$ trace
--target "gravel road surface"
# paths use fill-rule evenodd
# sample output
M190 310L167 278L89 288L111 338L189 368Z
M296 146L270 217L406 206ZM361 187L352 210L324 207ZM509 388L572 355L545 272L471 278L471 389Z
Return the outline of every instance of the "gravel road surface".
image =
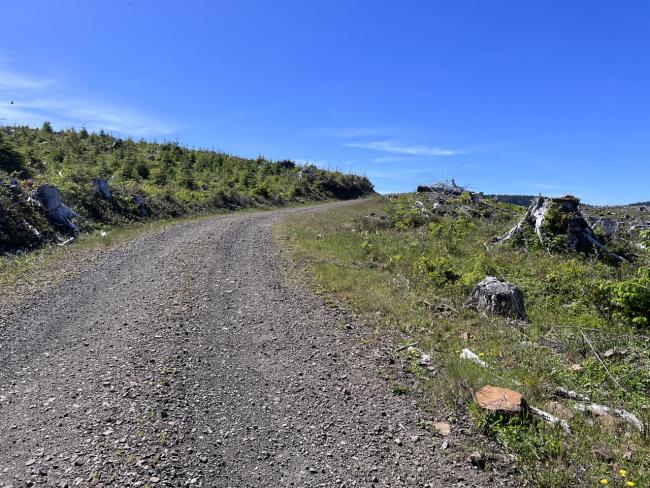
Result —
M408 396L395 395L377 372L385 358L362 342L364 328L342 311L325 305L324 300L285 280L271 239L271 226L291 212L314 212L315 218L326 206L234 215L176 226L142 236L104 253L89 268L44 291L23 298L19 304L0 308L0 487L46 486L361 487L397 487L500 486L508 484L467 464L467 453L452 446L441 450L441 439L420 427L426 417Z

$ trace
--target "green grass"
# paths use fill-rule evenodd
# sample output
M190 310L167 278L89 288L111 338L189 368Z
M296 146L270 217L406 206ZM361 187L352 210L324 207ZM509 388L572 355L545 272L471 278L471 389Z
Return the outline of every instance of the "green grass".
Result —
M145 197L147 210L150 218L171 218L209 211L250 207L264 207L330 199L355 198L373 193L372 185L367 178L338 171L323 170L311 165L301 166L290 160L273 161L260 156L254 159L244 158L213 150L188 148L176 143L126 139L119 139L103 132L90 133L84 129L55 131L45 122L40 129L18 126L0 128L0 254L32 249L55 240L55 229L48 223L42 210L28 201L29 193L42 184L53 184L59 189L62 200L82 217L76 222L82 231L92 231L107 226L118 226L148 218L141 215L133 197L137 195ZM100 177L107 180L113 196L109 201L96 195L93 181ZM10 188L12 178L19 183Z
M609 480L608 486L624 486L629 479L639 486L650 486L650 447L646 436L622 424L606 425L575 411L571 426L574 435L566 435L560 428L537 422L489 418L473 406L472 392L486 384L512 388L522 393L531 405L546 409L556 386L562 386L590 396L592 401L632 411L647 424L649 419L650 368L649 329L636 326L615 310L609 296L603 294L602 283L622 283L635 277L639 268L648 267L648 258L640 252L635 263L617 267L599 261L595 256L558 254L552 255L537 248L524 253L508 244L492 245L491 238L509 229L523 213L523 208L483 201L471 205L470 217L459 211L425 220L414 204L414 195L391 200L379 198L320 214L318 219L297 215L276 231L280 237L288 240L296 258L305 264L309 278L315 288L336 296L390 335L397 331L418 342L418 349L430 355L441 372L423 386L434 410L438 404L472 414L476 430L496 439L506 451L515 455L523 476L536 486L597 486L603 477ZM515 325L499 317L488 317L466 309L463 304L475 284L490 274L517 284L524 292L530 325ZM458 357L461 348L470 348L491 366L483 369ZM614 453L614 463L601 462L593 452L597 447L606 447ZM584 340L583 333L596 350L607 371ZM623 352L607 358L604 353L611 348ZM623 468L628 472L625 480L616 473ZM458 205L468 205L467 198L459 198ZM573 364L582 365L580 372L570 369ZM573 402L563 401L570 408Z

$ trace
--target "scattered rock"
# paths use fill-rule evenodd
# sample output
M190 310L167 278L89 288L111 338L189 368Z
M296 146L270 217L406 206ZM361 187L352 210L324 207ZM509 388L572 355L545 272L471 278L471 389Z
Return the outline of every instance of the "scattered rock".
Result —
M609 448L605 447L600 447L593 450L593 453L598 460L603 461L609 463L613 462L615 458L613 452Z
M488 276L474 287L471 295L466 303L468 307L491 314L499 315L520 320L527 320L527 316L525 311L523 295L520 289L516 286L512 284L498 279L492 276Z
M599 415L594 416L596 417L596 421L603 426L610 428L614 428L617 424L617 422L616 418L612 415L608 413L603 413Z
M463 359L471 361L477 364L482 367L487 367L487 363L485 361L481 360L479 356L471 350L469 349L463 348L460 354L460 358Z
M451 431L451 427L449 423L445 422L436 422L432 424L434 425L433 426L436 430L438 434L445 437L450 435Z
M473 335L469 332L464 332L460 334L460 339L466 342L467 342L473 339Z
M485 465L485 460L483 456L479 451L474 451L468 458L468 462L472 464L474 466L478 468L483 469Z
M618 355L619 356L625 356L628 352L627 350L623 349L624 350L616 349L609 349L602 355L606 358L610 358Z
M548 409L549 413L564 420L571 420L574 415L573 411L559 402L551 401L548 405Z

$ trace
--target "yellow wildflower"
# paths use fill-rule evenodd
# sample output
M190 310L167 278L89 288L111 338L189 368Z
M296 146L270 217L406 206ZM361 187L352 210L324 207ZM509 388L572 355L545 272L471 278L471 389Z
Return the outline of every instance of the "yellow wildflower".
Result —
M628 472L624 469L620 469L619 471L619 475L622 477L626 477L627 473Z
M601 479L600 482L601 485L607 485L609 483L608 479Z
M637 484L631 481L627 481L626 484L627 487L635 487L636 485Z

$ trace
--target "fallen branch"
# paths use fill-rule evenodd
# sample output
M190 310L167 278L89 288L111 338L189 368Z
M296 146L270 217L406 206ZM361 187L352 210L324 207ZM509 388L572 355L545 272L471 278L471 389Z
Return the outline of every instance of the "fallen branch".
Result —
M555 393L557 396L574 400L589 402L589 397L578 393L572 390L567 389L562 387L556 387Z
M75 239L75 237L73 236L57 244L59 246L65 246L72 243Z
M581 334L586 343L588 344L595 356L598 361L604 369L606 373L612 380L622 391L626 391L614 377L609 371L607 367L602 360L596 351L593 345L586 336L582 330Z
M409 347L413 347L417 345L418 345L419 342L417 341L415 342L401 346L395 349L394 352L396 353L409 348Z
M641 432L645 431L644 424L633 414L623 409L610 408L606 406L593 403L576 403L575 406L579 411L586 412L596 416L606 414L611 414L619 418L632 425ZM589 402L591 401L588 396L577 393L577 392L560 387L555 390L555 395L562 397L583 402Z
M457 208L463 212L463 213L469 217L471 217L472 216L469 210L463 206L459 205L457 205Z
M645 431L644 425L634 414L622 409L613 409L606 406L593 403L592 404L576 403L575 406L579 411L586 412L596 416L601 416L607 414L611 414L633 426L642 433Z
M548 423L556 425L560 425L565 432L571 434L571 430L567 421L564 420L549 413L534 407L529 406L528 409L530 414L543 420Z

